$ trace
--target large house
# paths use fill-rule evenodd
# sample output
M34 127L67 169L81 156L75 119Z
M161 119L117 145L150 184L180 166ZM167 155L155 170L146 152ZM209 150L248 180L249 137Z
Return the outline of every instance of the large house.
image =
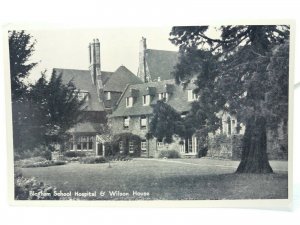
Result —
M107 115L111 113L123 91L128 84L135 84L142 83L142 81L124 66L121 66L113 72L101 71L100 44L98 39L94 39L93 42L89 44L90 65L89 70L61 69L53 69L56 73L61 75L64 83L73 82L79 92L79 98L85 99L85 104L83 108L84 114L84 120L77 124L68 131L72 136L72 137L67 146L69 151L81 151L92 154L97 154L102 151L101 143L97 140L97 136L106 133Z
M160 150L171 149L180 149L180 153L184 155L195 156L197 153L197 141L196 137L192 137L189 139L184 140L184 144L179 144L179 140L175 141L175 143L169 145L165 145L162 140L155 139L146 140L146 135L149 131L149 123L153 114L153 110L152 106L159 100L163 100L183 116L187 114L190 109L191 105L190 103L196 100L196 96L193 93L193 85L191 85L184 90L181 86L176 85L174 79L170 79L157 82L150 82L139 84L128 85L119 101L115 110L110 117L111 123L111 128L114 135L116 134L129 132L133 134L138 135L141 139L141 156L148 157L154 157L158 155Z
M119 100L115 109L110 116L111 130L113 135L127 132L139 136L141 140L140 147L141 156L146 157L157 157L161 150L178 150L182 156L189 157L196 157L201 146L205 144L194 135L183 140L176 138L172 144L166 144L161 140L155 138L147 140L146 135L149 131L149 124L154 111L152 107L159 100L163 100L178 112L184 117L189 111L191 107L191 103L197 99L196 95L193 91L196 87L192 82L184 89L181 85L176 85L172 73L175 66L178 60L178 52L149 49L147 48L146 39L143 37L140 43L138 77L143 80L143 84L131 84L127 86ZM237 130L238 124L235 117L224 113L220 115L223 122L223 129L218 132L227 135L237 134L241 131ZM129 153L135 142L129 142ZM230 122L228 123L228 118Z
M195 86L192 82L184 89L181 85L176 85L172 73L174 67L178 60L178 53L170 51L148 49L145 37L140 41L139 60L139 66L137 76L128 70L125 66L121 66L114 72L101 71L100 44L97 38L89 45L90 65L89 70L54 69L57 73L61 74L64 82L73 81L75 85L80 93L80 97L86 99L86 105L84 109L85 119L69 130L72 135L69 145L68 151L83 152L95 155L107 155L105 144L112 141L113 136L128 133L139 137L140 144L129 140L128 147L129 153L137 156L134 151L139 147L138 156L145 157L157 157L161 150L178 150L182 156L189 157L196 157L200 148L204 145L203 140L198 139L195 135L185 139L175 138L174 144L166 144L161 140L155 138L147 140L146 135L149 130L149 124L153 114L153 110L152 106L159 100L163 100L172 107L184 117L190 109L191 103L197 99L197 97L193 90ZM238 159L241 154L241 138L245 128L240 126L235 116L220 112L221 127L216 133L221 135L224 139L215 139L213 134L209 140L207 156L216 157ZM119 141L118 149L121 154L124 143ZM282 151L277 148L278 152Z

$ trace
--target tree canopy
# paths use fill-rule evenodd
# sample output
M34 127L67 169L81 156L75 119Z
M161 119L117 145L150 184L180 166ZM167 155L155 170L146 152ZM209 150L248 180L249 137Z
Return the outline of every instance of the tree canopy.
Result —
M173 135L178 133L180 129L181 122L181 118L179 113L169 105L160 100L153 106L153 117L150 123L149 133L147 135L148 139L152 137L153 136L164 141L166 143L172 143L173 139Z
M11 80L12 100L16 100L19 98L23 97L28 87L24 84L23 79L27 77L32 69L37 65L37 62L30 62L30 59L35 49L36 42L30 34L25 33L25 31L8 31L9 39L9 46L10 66Z
M62 83L61 75L53 72L49 82L46 78L44 72L35 84L31 84L25 82L31 71L38 64L30 59L34 52L36 42L31 35L23 31L11 31L8 33L9 37L10 69L12 102L13 130L14 150L20 153L24 151L31 150L42 145L49 147L55 143L61 143L66 135L66 131L78 122L81 118L81 114L84 105L85 99L79 101L78 94L79 92L71 81L67 84Z
M85 99L81 100L78 99L79 89L78 91L72 82L66 84L62 83L61 74L56 74L54 70L50 79L48 82L43 74L34 85L31 85L29 96L29 100L33 106L32 109L32 117L33 121L38 121L43 137L41 143L48 145L52 143L61 143L64 139L64 135L66 135L66 131L79 122L82 118L82 112L85 103Z
M289 27L284 25L279 26L240 25L242 26L224 26L213 28L208 26L186 27L173 27L170 36L170 41L179 47L181 56L174 72L177 83L185 83L193 77L197 78L195 83L199 87L195 90L199 95L198 106L194 106L194 114L201 113L202 122L213 128L217 128L217 115L221 110L236 114L238 120L246 125L246 133L243 140L243 157L237 172L273 172L268 162L266 150L266 127L277 127L280 122L287 118L288 76ZM213 35L215 29L218 35ZM278 59L281 63L276 63Z

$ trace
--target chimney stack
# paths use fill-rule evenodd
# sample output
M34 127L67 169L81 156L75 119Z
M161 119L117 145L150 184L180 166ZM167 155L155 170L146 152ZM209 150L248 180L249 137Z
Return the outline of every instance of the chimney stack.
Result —
M150 81L149 72L149 70L147 74L146 54L147 45L146 42L146 38L142 37L141 42L140 40L139 53L139 65L138 72L137 76L145 83Z
M93 39L93 42L89 44L89 51L90 67L89 67L91 75L92 81L95 85L96 83L98 75L99 76L101 76L101 66L100 49L100 44L99 39Z

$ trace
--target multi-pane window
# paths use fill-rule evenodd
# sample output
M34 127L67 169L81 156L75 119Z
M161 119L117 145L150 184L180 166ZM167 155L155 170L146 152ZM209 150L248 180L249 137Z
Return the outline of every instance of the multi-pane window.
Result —
M229 116L227 119L227 127L228 125L227 130L228 131L227 134L230 135L231 135L231 120Z
M87 150L87 146L88 148L87 143L87 137L83 136L85 137L81 137L82 148L83 150Z
M186 153L192 153L193 148L192 143L193 145L192 138L187 138L184 140L185 152Z
M142 151L146 151L147 149L147 145L146 140L142 140L141 143L141 149Z
M88 149L93 149L93 141L92 137L89 137L88 142Z
M164 142L160 139L158 139L157 142L157 148L159 149L163 147L164 146Z
M147 120L146 116L141 116L140 121L140 127L143 129L147 127Z
M169 98L168 93L164 92L163 93L159 93L158 98L159 96L159 100L169 101L168 100L168 96Z
M188 90L188 101L193 101L197 100L197 94L192 91L194 90Z
M188 141L188 151L189 153L192 152L192 138L189 138Z
M123 153L123 141L120 141L119 143L119 147L120 153Z
M82 150L82 147L81 142L77 142L77 150Z
M106 96L107 98L105 99L110 100L111 100L111 92L107 92Z
M129 141L129 153L134 153L134 145L132 141Z
M73 142L70 142L69 145L69 149L70 151L74 151L74 146Z
M126 100L126 107L132 107L133 105L133 97L127 97Z
M82 137L78 137L77 142L77 146L76 144L77 150L81 151L81 150L85 151L94 149L93 148L93 137L87 136L80 136Z
M146 106L150 105L150 95L143 95L143 105Z
M128 129L129 127L129 117L127 116L123 118L123 127L124 129Z
M68 147L69 149L67 150L74 151L74 140L72 137L69 141Z

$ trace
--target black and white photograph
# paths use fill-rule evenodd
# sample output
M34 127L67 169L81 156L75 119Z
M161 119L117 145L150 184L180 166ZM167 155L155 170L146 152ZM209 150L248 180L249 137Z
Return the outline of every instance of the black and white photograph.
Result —
M234 24L157 27L134 27L87 29L11 29L7 31L9 67L10 96L11 118L12 144L7 153L11 156L13 200L31 202L53 200L58 201L123 201L132 202L162 200L170 201L221 200L291 200L291 159L290 134L292 122L290 116L290 76L291 25L287 23L262 24Z

